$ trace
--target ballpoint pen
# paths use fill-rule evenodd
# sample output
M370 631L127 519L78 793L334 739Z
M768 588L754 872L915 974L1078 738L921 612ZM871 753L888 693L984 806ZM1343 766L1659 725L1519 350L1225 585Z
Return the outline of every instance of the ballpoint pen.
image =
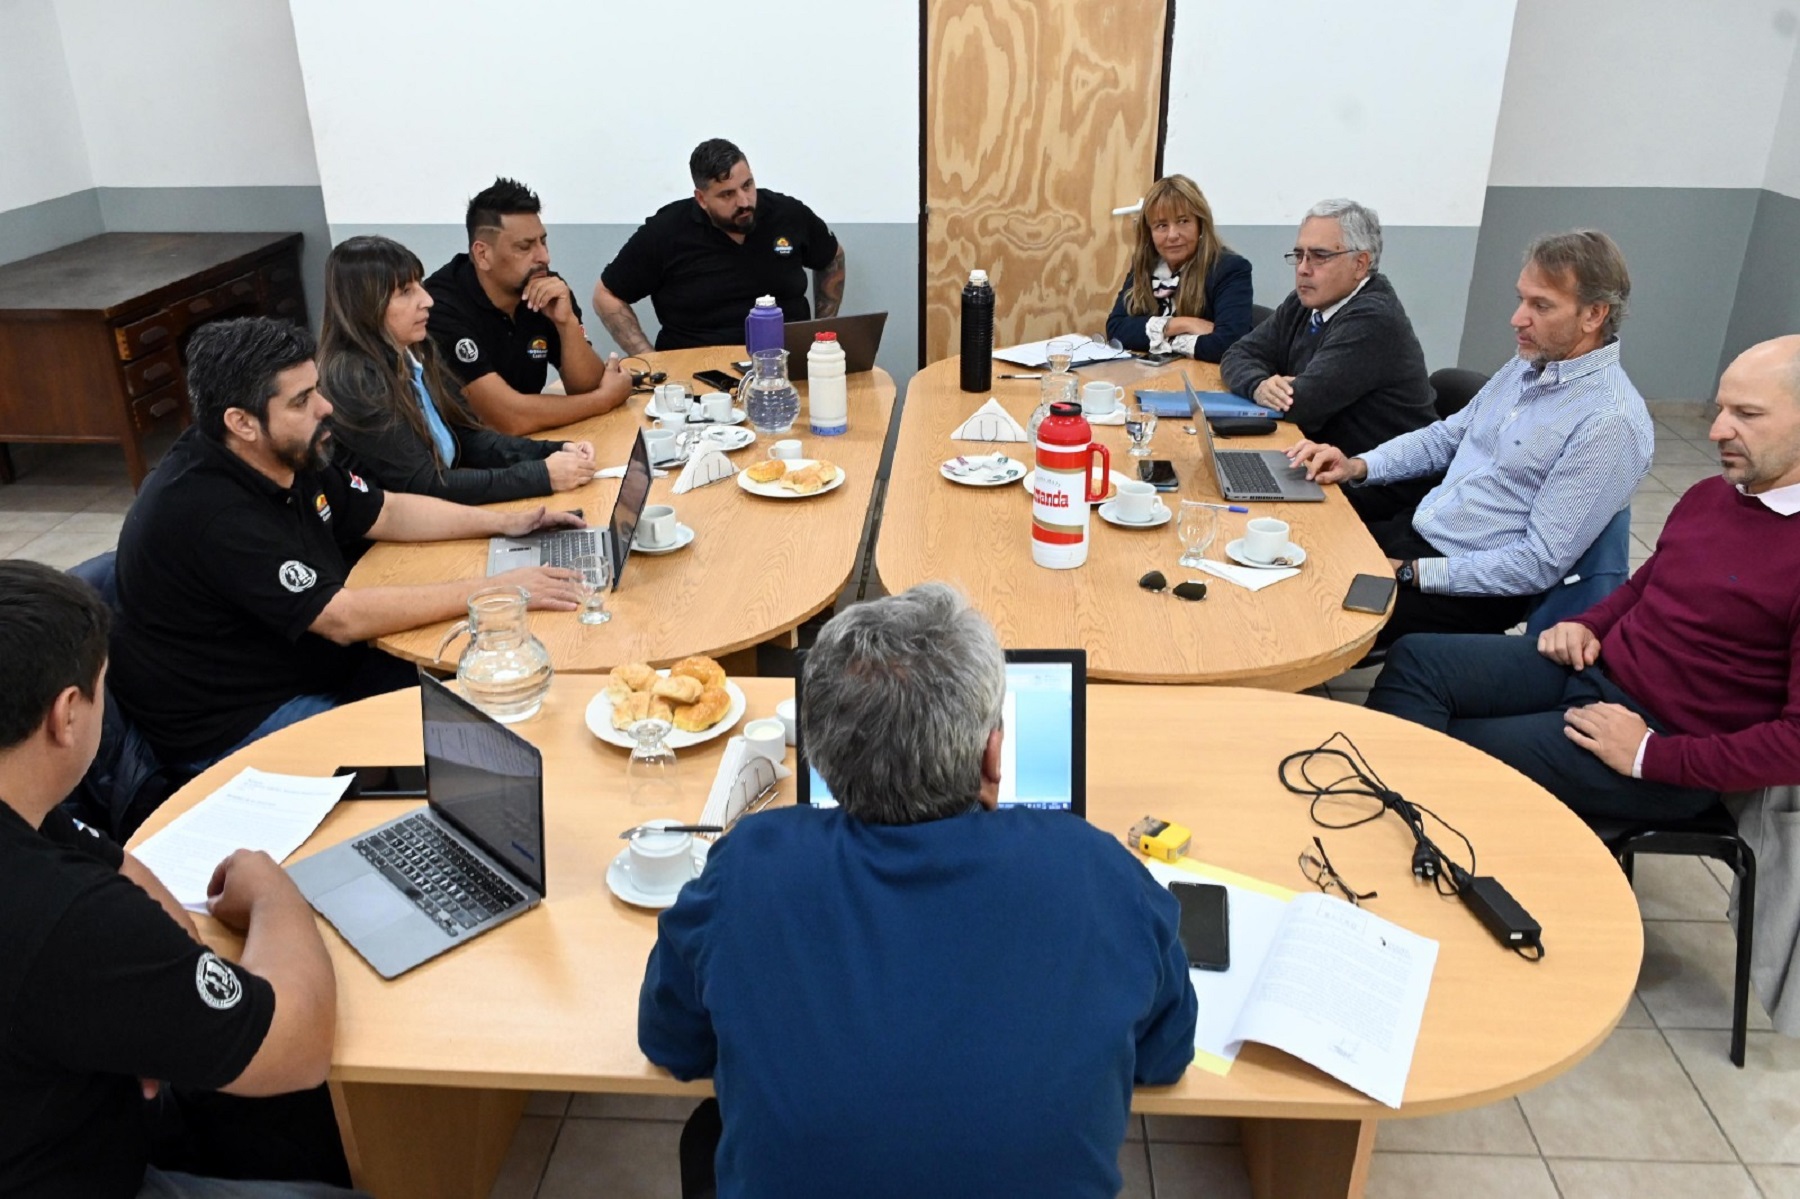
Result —
M1229 505L1206 502L1194 501L1204 507L1235 513L1248 514L1251 510L1247 507L1239 505Z
M1043 376L1040 374L1012 374L1002 373L998 377L1002 379L1027 380L1041 380Z

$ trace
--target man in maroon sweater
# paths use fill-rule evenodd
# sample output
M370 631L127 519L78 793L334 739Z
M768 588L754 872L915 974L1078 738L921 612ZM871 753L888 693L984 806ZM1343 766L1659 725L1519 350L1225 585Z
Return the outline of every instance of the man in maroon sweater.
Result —
M1800 782L1800 521L1800 335L1752 346L1724 372L1709 437L1719 448L1723 476L1696 483L1673 508L1652 557L1624 586L1580 616L1543 632L1536 641L1502 636L1414 635L1396 642L1367 705L1442 730L1511 764L1585 816L1670 817L1698 814L1724 792Z

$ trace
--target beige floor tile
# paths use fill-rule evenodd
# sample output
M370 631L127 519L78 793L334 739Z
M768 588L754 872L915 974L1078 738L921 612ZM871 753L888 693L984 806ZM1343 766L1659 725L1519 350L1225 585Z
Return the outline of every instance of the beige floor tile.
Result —
M489 1194L489 1199L533 1199L557 1139L561 1121L555 1117L528 1115L521 1120L498 1176Z
M1658 465L1652 469L1650 477L1672 493L1680 496L1697 484L1720 473L1720 467L1716 460L1705 464L1678 464Z
M1629 1196L1633 1199L1758 1199L1758 1192L1745 1167L1734 1164L1651 1163L1551 1160L1548 1164L1563 1199L1616 1199Z
M1147 1140L1143 1116L1133 1112L1128 1119L1126 1133L1126 1142L1141 1142Z
M1520 1097L1520 1104L1543 1153L1549 1157L1575 1157L1620 1160L1732 1161L1732 1152L1659 1031L1619 1029L1587 1059L1567 1073Z
M609 1199L680 1199L680 1182L678 1153L681 1128L678 1124L652 1121L566 1119L538 1191L538 1199L591 1199L602 1194Z
M107 489L99 498L84 511L91 512L108 512L122 514L126 513L136 498L136 490L128 484L122 484Z
M10 485L0 485L0 511L10 512L60 513L71 515L84 510L101 498L115 484L72 482L43 482L24 480Z
M1679 497L1672 493L1647 492L1634 496L1631 506L1631 524L1636 525L1655 525L1659 527L1669 514Z
M1658 1026L1663 1029L1730 1029L1737 941L1730 925L1716 922L1645 921L1645 953L1637 991ZM1748 1008L1747 1026L1752 1029L1769 1029L1771 1023L1752 993Z
M1749 1035L1744 1069L1733 1067L1728 1056L1728 1032L1672 1031L1665 1035L1744 1163L1800 1164L1800 1039L1754 1032Z
M1700 858L1702 863L1729 892L1734 882L1734 876L1730 868L1723 863L1711 858Z
M1149 1145L1152 1172L1155 1180L1155 1193L1160 1196L1189 1197L1204 1196L1208 1199L1249 1199L1251 1190L1241 1153L1236 1147L1187 1143L1153 1143Z
M1800 1166L1754 1165L1748 1168L1753 1178L1761 1190L1764 1199L1800 1199Z
M1653 468L1681 465L1695 465L1710 466L1717 470L1718 460L1717 453L1712 447L1685 440L1660 439L1654 447Z
M1675 920L1722 921L1726 919L1727 894L1700 858L1669 855L1641 855L1635 858L1633 886L1643 920Z
M102 533L62 533L60 527L31 541L12 552L9 556L34 560L65 570L99 554L116 548L117 535Z
M5 488L0 486L0 534L26 533L33 537L38 536L55 528L74 514L57 512L16 510L8 509L4 503Z
M1670 493L1671 489L1652 472L1645 475L1634 490L1634 496L1640 494L1649 494L1660 495Z
M534 1092L528 1099L525 1111L527 1115L562 1117L566 1112L569 1104L570 1096L568 1092Z
M90 509L70 516L56 527L54 531L59 533L104 534L110 536L116 540L125 518L123 514Z
M1439 1116L1383 1120L1378 1126L1377 1150L1402 1152L1537 1156L1538 1149L1515 1098L1481 1107Z
M572 1118L603 1118L685 1122L702 1098L691 1096L641 1095L623 1094L574 1094L566 1115Z
M42 532L29 530L19 531L10 531L0 530L0 557L14 557L18 551L42 536Z
M1122 1185L1118 1199L1154 1199L1156 1193L1152 1181L1148 1147L1142 1141L1129 1141L1122 1145L1118 1157L1118 1163L1122 1178Z
M1334 689L1342 686L1350 690L1368 690L1379 676L1382 667L1378 664L1369 666L1353 668L1328 681Z
M1622 1028L1655 1028L1654 1021L1638 996L1634 994L1628 1004L1618 1026Z
M1535 1157L1515 1157L1379 1152L1374 1153L1366 1195L1370 1199L1479 1199L1556 1199L1556 1188L1543 1161Z
M1190 1143L1234 1145L1240 1142L1240 1124L1236 1118L1147 1115L1145 1119L1147 1139L1157 1143Z

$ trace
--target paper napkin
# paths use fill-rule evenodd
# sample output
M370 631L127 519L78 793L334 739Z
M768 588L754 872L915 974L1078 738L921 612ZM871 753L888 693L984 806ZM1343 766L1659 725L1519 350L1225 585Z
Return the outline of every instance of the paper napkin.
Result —
M1026 442L1028 438L1025 430L994 398L990 399L950 435L953 440L992 442Z
M732 477L737 469L720 449L710 448L694 454L682 470L673 487L673 494L681 494Z
M1090 425L1121 426L1126 423L1127 415L1126 409L1122 407L1115 407L1113 411L1107 414L1099 416L1084 413L1084 417Z
M628 468L623 465L598 469L593 476L595 480L614 479L622 479ZM653 467L651 473L653 478L662 478L667 476L667 471Z
M1254 592L1299 574L1297 567L1271 570L1250 568L1224 564L1208 560L1200 563L1200 569L1219 578L1232 582Z
M735 814L729 810L732 788L752 751L744 737L739 735L729 739L722 755L718 771L712 784L699 823L711 825L727 825ZM772 763L775 779L787 779L793 772L779 763Z

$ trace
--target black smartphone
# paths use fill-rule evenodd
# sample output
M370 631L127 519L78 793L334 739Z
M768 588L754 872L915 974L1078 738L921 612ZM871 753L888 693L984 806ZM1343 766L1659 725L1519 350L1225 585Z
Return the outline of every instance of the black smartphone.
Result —
M1173 352L1145 352L1140 356L1140 360L1147 365L1156 366L1163 366L1180 359L1183 355Z
M354 775L354 779L343 797L348 800L368 799L423 798L427 796L426 776L424 766L339 766L333 776Z
M704 370L694 372L693 378L697 381L707 384L717 390L731 393L735 392L741 380L723 371L715 370Z
M1342 605L1345 609L1380 615L1386 613L1397 589L1397 581L1394 577L1365 574L1357 574L1353 578Z
M1214 971L1226 971L1230 967L1228 890L1220 884L1171 882L1167 887L1176 897L1180 906L1178 933L1191 967Z
M1138 472L1140 481L1151 483L1159 491L1177 491L1179 486L1176 472L1171 461L1162 459L1148 459L1138 463Z

